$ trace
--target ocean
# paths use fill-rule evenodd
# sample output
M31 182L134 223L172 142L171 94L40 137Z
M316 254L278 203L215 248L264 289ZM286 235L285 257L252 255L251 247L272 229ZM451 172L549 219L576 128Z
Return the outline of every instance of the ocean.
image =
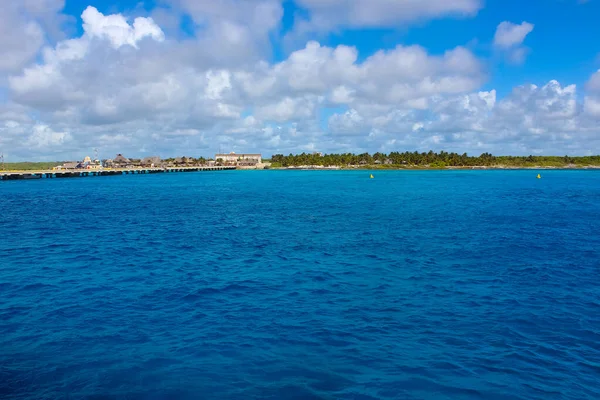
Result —
M519 171L230 171L0 182L0 399L132 399L136 400L191 399L600 399L600 171L540 171Z

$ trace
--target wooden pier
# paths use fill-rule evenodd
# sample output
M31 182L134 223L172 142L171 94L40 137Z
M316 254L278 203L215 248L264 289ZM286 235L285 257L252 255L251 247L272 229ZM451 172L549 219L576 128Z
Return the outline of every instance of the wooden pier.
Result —
M20 171L0 172L0 180L18 180L41 179L68 178L83 177L140 174L173 173L186 172L211 171L236 170L236 166L198 166L196 167L176 167L154 168L129 168L99 169L95 170L89 169L61 170L31 171Z

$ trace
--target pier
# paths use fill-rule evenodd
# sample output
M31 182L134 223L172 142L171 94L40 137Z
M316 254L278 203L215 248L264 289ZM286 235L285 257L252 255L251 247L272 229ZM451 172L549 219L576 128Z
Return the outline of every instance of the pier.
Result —
M176 167L154 168L129 168L99 169L95 170L89 169L61 170L31 171L14 171L0 172L0 180L18 180L41 179L70 178L80 177L107 176L137 174L176 173L185 172L213 171L236 170L236 166L197 166L195 167Z

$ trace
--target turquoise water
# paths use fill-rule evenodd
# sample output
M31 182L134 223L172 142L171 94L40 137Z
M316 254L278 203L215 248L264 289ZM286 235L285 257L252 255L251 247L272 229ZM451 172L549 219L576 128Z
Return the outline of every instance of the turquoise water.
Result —
M0 398L21 399L466 399L600 399L600 171L545 171L535 180L536 171L377 171L373 180L366 171L233 171L1 182L0 193Z

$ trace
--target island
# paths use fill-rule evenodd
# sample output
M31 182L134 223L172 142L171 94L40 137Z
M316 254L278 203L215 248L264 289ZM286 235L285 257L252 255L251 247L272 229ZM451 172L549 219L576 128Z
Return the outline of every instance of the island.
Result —
M128 158L120 153L111 159L92 159L88 156L79 161L56 162L52 163L44 162L0 163L0 180L36 179L158 173L181 172L238 170L266 170L270 169L285 170L307 169L318 170L364 169L377 170L385 169L410 170L477 169L600 169L600 155L580 156L495 156L487 152L477 156L441 151L415 152L368 153L352 154L354 153L328 154L318 152L283 155L275 154L269 159L264 159L260 153L218 153L212 158L186 156L162 159L157 156L138 158Z

